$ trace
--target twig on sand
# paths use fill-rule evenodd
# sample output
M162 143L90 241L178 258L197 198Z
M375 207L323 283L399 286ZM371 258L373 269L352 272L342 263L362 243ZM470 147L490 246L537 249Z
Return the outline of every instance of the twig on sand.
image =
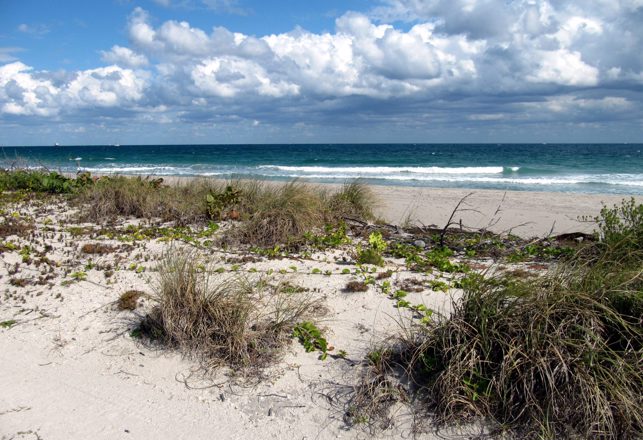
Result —
M183 383L186 388L192 390L201 390L215 388L222 388L227 382L216 383L212 382L211 384L203 386L195 386L188 384L189 381L195 373L193 370L187 376L181 372L177 373L175 376L175 380L178 382Z
M479 212L479 211L472 208L460 209L461 205L466 204L467 199L475 193L471 192L461 198L455 207L452 211L450 216L444 227L442 228L439 239L440 247L444 247L444 242L447 231L450 227L454 225L458 225L462 228L461 222L454 222L453 219L458 212L470 211Z

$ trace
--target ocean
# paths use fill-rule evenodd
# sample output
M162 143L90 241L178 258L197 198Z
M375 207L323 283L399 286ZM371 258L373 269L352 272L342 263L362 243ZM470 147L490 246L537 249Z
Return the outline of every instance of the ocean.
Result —
M317 182L341 183L358 177L371 184L459 188L643 195L643 144L330 144L254 145L158 145L2 147L1 166L43 167L64 172L84 171L130 175L181 176L213 176L223 178L256 178L274 180L304 179Z

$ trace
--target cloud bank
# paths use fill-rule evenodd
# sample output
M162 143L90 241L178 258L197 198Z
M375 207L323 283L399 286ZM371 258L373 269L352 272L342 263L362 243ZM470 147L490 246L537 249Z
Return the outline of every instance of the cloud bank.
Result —
M116 45L100 52L104 66L73 72L45 72L16 60L0 66L0 120L39 122L55 121L81 124L87 115L116 124L131 124L135 121L161 125L173 122L203 126L242 124L293 130L308 127L394 126L413 130L485 127L489 129L525 127L556 122L578 126L625 124L633 135L641 135L643 76L642 0L595 1L590 4L561 0L388 0L366 13L348 12L336 20L334 32L316 34L299 28L287 33L258 36L242 34L220 26L204 30L182 21L167 21L155 27L146 11L136 7L127 20L128 48Z

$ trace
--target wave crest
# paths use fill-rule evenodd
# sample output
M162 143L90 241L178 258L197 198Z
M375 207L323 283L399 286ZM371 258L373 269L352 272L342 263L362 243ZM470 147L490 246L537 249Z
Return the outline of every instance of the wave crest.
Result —
M338 173L349 173L361 175L375 174L380 175L384 173L417 174L501 174L507 169L513 171L518 171L521 167L510 167L506 168L501 166L471 167L439 167L435 166L427 167L413 167L403 166L399 167L381 166L368 167L368 166L349 167L301 166L265 165L259 165L258 169L295 172L325 174Z

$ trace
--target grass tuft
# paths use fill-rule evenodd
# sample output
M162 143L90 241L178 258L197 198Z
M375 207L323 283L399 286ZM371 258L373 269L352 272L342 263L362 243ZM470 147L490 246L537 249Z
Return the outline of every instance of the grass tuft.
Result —
M375 197L371 189L358 179L345 183L340 190L331 196L329 202L329 207L336 219L342 219L345 217L350 217L362 220L371 220L374 218L373 209L375 202Z
M295 325L303 319L311 317L319 307L319 301L304 293L295 293L278 285L274 287L238 276L214 283L209 273L199 262L194 253L187 251L174 251L168 253L160 265L158 286L153 298L157 304L140 325L141 333L164 343L177 347L202 359L205 367L228 366L241 375L259 375L268 366L278 359L285 344L289 342Z
M256 246L267 247L282 244L288 246L295 246L302 243L305 232L323 227L325 223L324 201L321 192L310 186L297 181L294 181L281 186L265 186L260 192L260 197L256 197L254 207L247 222L236 231L237 237L242 243L252 244Z

